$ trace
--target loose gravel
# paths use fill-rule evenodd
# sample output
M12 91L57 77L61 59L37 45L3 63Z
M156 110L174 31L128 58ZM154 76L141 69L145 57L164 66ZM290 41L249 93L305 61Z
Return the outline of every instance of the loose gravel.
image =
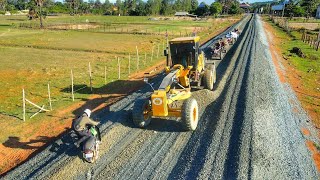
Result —
M62 138L28 161L7 174L3 179L319 179L319 175L315 167L310 154L305 146L305 140L300 131L300 124L310 121L289 86L280 82L273 64L263 28L259 17L250 15L235 26L243 30L239 39L217 66L217 81L213 91L201 90L194 92L193 97L199 102L201 118L197 130L193 132L186 132L182 130L180 122L171 120L154 119L146 129L134 128L131 117L131 111L134 101L138 98L148 97L151 93L150 88L147 86L121 100L99 114L94 116L102 122L101 128L103 137L103 143L100 151L101 155L95 164L84 163L79 156L80 152L73 144L74 139L72 133L65 134ZM161 75L154 79L157 87L163 76ZM207 49L214 41L211 41L202 46L203 50ZM292 110L298 108L298 113Z

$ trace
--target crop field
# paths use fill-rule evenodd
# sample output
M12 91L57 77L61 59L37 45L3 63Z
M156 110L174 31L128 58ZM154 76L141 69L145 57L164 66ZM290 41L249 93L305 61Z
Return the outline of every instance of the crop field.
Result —
M194 32L201 36L202 42L236 22L240 18L226 19L217 19L194 21L186 19L159 20L149 20L149 17L123 17L89 16L72 17L68 16L48 17L44 20L45 29L20 27L20 23L38 24L38 21L30 21L24 16L0 16L0 83L1 87L0 92L0 125L7 128L0 134L1 152L0 174L24 160L53 137L57 136L63 132L65 128L70 126L71 120L75 115L79 115L79 109L88 107L96 109L88 101L98 97L99 102L108 104L110 97L120 98L142 83L141 79L137 79L138 75L153 70L149 67L155 67L164 63L163 51L166 41L165 37L166 29L170 40L170 38L189 35ZM48 96L48 83L50 87L52 101L53 111L43 113L31 119L29 117L39 110L28 104L26 110L26 122L22 121L22 89L26 90L26 98L39 105L49 109ZM95 24L91 21L103 27L88 29L78 30L49 29L50 26L61 24ZM71 69L73 73L75 91L75 102L71 97ZM22 143L34 145L29 148L13 148L14 144ZM89 72L89 62L91 67L93 92L90 91ZM10 142L10 138L16 138L19 140ZM118 69L120 64L120 80Z

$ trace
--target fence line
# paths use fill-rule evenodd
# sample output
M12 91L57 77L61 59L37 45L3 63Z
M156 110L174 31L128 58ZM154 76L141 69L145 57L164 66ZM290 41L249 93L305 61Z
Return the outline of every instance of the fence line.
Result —
M35 107L39 110L30 116L31 119L40 113L43 112L53 111L50 86L50 83L48 83L47 86L48 105L48 109L45 108L45 105L38 105L35 103L26 98L25 89L22 90L22 94L23 106L22 104L23 112L23 121L26 121L26 107L26 103L30 104ZM158 45L158 51L157 55L159 58L159 52L160 44L157 44L153 45L151 50L153 50L148 55L152 57L147 57L147 51L144 52L144 61L142 58L140 63L140 58L139 49L137 45L136 48L136 55L137 53L136 60L137 60L136 69L137 73L140 69L140 65L146 65L147 58L148 59L150 59L150 62L153 62L154 53L154 49L156 45ZM131 65L134 63L131 63L132 59L131 57L131 53L129 53L128 66L128 67L125 66L121 67L121 61L120 57L116 57L118 73L118 75L117 79L120 80L121 78L121 73L124 73L124 71L122 72L121 68L125 70L127 69L129 72L129 76L132 72L131 71ZM71 97L68 98L75 102L75 92L79 91L88 87L87 85L75 89L75 84L74 69L70 69L71 89ZM93 90L93 73L91 65L91 62L88 62L89 80L90 87L91 93ZM101 77L104 78L104 84L107 84L107 67L105 64L104 69L104 76ZM125 56L121 58L125 59ZM80 76L84 76L84 74ZM110 67L113 68L115 67Z
M148 31L148 28L139 28L131 27L133 28L127 27L128 28L118 27L117 28L118 24L111 24L104 22L100 22L96 24L93 25L88 22L78 22L80 23L72 22L67 22L63 23L55 23L45 24L43 28L42 29L54 30L58 30L65 31L65 30L72 31L76 31L85 32L83 31L94 32L104 33L115 34L130 34L149 35L154 36L156 35L160 36L168 34L172 36L180 36L182 35L181 30L179 30L168 32L167 30L163 29L158 29L158 31ZM31 22L29 23L24 23L14 24L14 27L18 28L39 29L41 28L38 22ZM185 36L188 36L190 34L186 28L185 31Z

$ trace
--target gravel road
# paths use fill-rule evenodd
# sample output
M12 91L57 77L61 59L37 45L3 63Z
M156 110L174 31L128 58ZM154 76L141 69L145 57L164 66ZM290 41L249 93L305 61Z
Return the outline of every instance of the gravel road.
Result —
M7 174L3 179L319 179L319 175L312 160L311 155L305 145L305 140L300 130L300 124L309 120L289 86L281 84L274 67L263 28L259 16L250 15L236 25L242 27L243 31L240 37L217 67L217 82L213 91L202 90L196 91L193 95L200 104L201 118L197 130L193 132L185 132L178 121L154 119L146 129L134 128L130 114L135 99L150 96L150 88L147 86L121 100L99 114L95 114L95 118L102 122L101 128L103 136L99 160L93 164L83 162L79 156L80 152L73 144L73 135L68 133L34 157ZM163 76L158 76L154 80L158 85ZM208 43L201 47L206 50Z

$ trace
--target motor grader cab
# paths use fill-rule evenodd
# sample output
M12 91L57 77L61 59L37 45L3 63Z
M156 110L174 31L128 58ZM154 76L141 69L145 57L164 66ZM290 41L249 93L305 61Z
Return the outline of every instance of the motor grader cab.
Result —
M205 65L205 57L203 53L200 48L200 39L199 35L194 37L183 37L174 39L169 42L170 48L170 53L165 52L166 56L171 58L166 58L172 60L167 63L168 65L166 71L170 71L169 65L171 61L171 69L173 66L181 64L185 68L191 67L187 78L190 82L192 86L204 86L204 88L209 90L213 90L213 86L216 80L215 64Z
M165 55L167 56L167 66L165 69L166 75L159 87L158 90L154 90L151 84L150 85L154 91L150 97L145 99L139 99L135 102L132 113L133 122L137 126L142 128L147 126L151 121L152 117L172 117L181 118L181 121L185 130L195 130L198 123L199 115L198 102L192 97L191 84L195 84L199 87L202 83L206 89L212 90L215 79L215 70L214 65L206 66L205 63L204 54L199 49L199 37L184 37L182 38L176 38L170 41L169 40L170 52L165 51ZM147 83L148 79L144 79ZM169 59L170 56L171 62Z

